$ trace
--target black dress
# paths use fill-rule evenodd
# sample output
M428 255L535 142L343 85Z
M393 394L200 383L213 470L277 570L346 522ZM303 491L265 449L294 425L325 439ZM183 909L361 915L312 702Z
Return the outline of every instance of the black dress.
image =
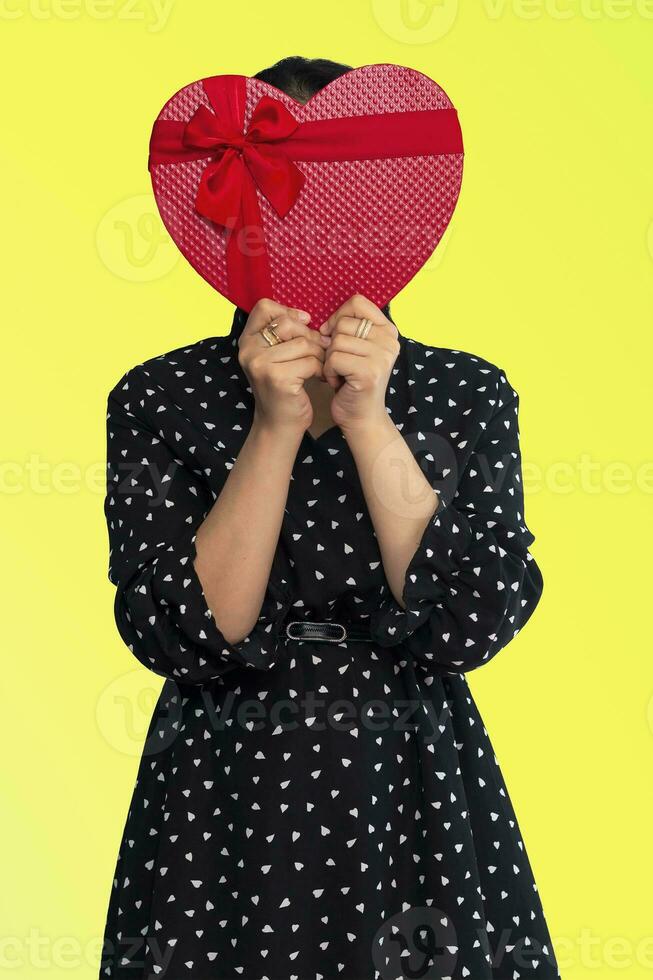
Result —
M390 591L353 458L338 426L316 439L306 433L297 454L269 586L257 625L241 643L227 644L208 607L193 565L195 533L224 484L249 430L255 403L237 356L238 330L207 339L133 366L118 382L108 398L108 482L105 508L111 547L109 579L116 586L115 615L119 633L141 664L166 678L151 722L120 849L109 904L100 977L217 980L319 980L417 977L486 980L559 977L543 910L509 796L465 675L489 661L523 627L538 603L543 579L528 549L534 538L524 521L516 394L501 369L468 353L426 346L400 334L401 350L389 383L385 405L442 499L406 572L403 610ZM281 626L290 619L357 623L368 627L374 643L285 640Z

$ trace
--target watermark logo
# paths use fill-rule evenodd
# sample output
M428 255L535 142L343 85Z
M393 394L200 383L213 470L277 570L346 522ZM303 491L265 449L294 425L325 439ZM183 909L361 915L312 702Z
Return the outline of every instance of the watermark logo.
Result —
M422 274L425 272L434 272L438 270L442 263L446 253L448 253L453 232L451 223L428 259L427 259L422 268Z
M135 757L157 754L169 746L177 737L182 717L182 696L173 681L168 681L168 689L155 724L148 736L148 731L154 710L158 703L161 687L153 683L151 674L142 669L134 669L116 678L101 692L96 707L96 723L103 738L114 750L122 754Z
M99 257L108 270L118 277L131 282L147 282L162 278L170 272L178 262L180 254L167 232L157 212L151 195L143 194L129 197L112 207L99 222L96 234L96 245Z
M459 10L459 0L372 0L372 13L380 28L392 39L407 44L427 44L440 40L450 32L457 18Z
M382 980L395 980L398 976L415 980L437 980L442 977L453 976L456 963L458 946L456 931L451 918L436 907L412 907L387 919L374 938L372 948L373 962Z
M449 440L433 432L408 433L401 438L391 439L375 458L371 473L372 483L376 496L385 507L398 516L417 519L428 518L434 509L434 491L449 501L453 496L458 482L458 464L454 450ZM407 444L422 472L421 476L403 451L403 441ZM399 481L399 494L390 491L390 484L395 485L395 476ZM429 485L425 485L424 476ZM387 478L392 473L392 479Z

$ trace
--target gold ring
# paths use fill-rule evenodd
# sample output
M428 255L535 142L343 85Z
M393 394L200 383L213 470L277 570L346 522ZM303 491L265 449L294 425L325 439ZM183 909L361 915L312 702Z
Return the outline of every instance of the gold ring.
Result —
M259 331L263 336L269 346L273 346L283 342L282 338L279 337L275 329L278 325L278 321L273 321Z
M355 332L355 336L362 339L366 339L373 325L373 321L367 318L362 318L359 323Z

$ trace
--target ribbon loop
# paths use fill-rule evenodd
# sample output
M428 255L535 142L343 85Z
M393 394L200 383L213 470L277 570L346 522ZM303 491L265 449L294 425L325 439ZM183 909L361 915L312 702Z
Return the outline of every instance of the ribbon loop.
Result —
M256 106L246 133L231 125L231 120L223 120L205 105L200 106L186 125L181 139L185 148L215 152L215 163L206 167L201 179L195 204L197 212L215 222L228 227L238 219L243 194L255 194L255 184L280 217L284 217L295 203L304 181L303 174L291 160L272 151L268 145L287 139L299 125L289 111L276 99L264 95ZM233 150L240 158L238 165L227 153Z

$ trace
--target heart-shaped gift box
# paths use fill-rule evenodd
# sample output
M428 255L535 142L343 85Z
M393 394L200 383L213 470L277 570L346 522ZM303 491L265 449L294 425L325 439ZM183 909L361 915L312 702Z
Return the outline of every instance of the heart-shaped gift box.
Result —
M381 64L352 69L328 84L303 105L261 80L235 75L216 75L187 85L168 100L155 122L150 142L149 166L156 203L169 234L196 271L226 298L248 312L262 296L310 312L315 329L351 295L360 292L379 306L386 305L425 263L441 239L451 219L461 188L464 152L458 114L442 88L425 74L399 65Z

